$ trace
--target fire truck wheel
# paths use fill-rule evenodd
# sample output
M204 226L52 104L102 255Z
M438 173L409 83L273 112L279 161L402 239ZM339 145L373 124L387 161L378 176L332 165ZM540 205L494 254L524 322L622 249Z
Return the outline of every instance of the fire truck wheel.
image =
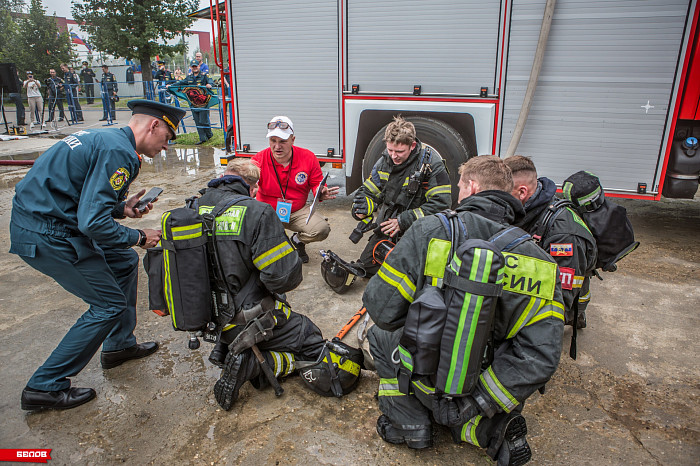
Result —
M467 146L463 138L454 128L442 121L433 118L417 116L412 116L404 118L414 124L418 139L424 144L428 145L444 159L452 185L452 194L453 206L457 203L458 192L457 183L459 179L458 167L469 158ZM363 159L363 179L369 178L372 168L386 147L383 141L386 124L374 136L368 146Z

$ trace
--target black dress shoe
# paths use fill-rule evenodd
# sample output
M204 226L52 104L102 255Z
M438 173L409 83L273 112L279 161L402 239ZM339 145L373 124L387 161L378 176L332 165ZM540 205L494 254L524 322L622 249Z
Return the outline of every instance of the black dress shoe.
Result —
M96 394L95 390L88 388L76 388L72 387L58 391L40 391L31 389L27 387L22 391L21 402L21 409L30 411L42 409L70 409L81 405L95 398Z
M116 367L129 360L142 358L154 353L158 348L158 342L147 342L145 343L137 344L131 347L122 350L105 352L101 352L101 364L103 369L110 369Z
M201 140L197 142L196 141L195 145L200 145L204 143L205 142L207 141L205 140Z
M103 118L99 119L99 121L105 121L108 119L106 118Z

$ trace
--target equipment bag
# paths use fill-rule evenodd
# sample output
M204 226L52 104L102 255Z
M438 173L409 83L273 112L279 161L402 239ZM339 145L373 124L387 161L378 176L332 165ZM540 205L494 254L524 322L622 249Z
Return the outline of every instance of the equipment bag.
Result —
M149 303L149 309L161 316L168 315L168 309L163 288L164 273L163 260L163 249L160 245L146 250L146 253L143 258L143 265L148 277Z
M203 329L212 319L211 292L206 248L207 238L200 215L193 209L182 207L164 213L161 220L162 226L163 267L164 273L162 285L168 310L171 317L173 326L176 330L193 331Z
M204 215L198 214L196 203L189 202L189 207L178 208L164 213L161 220L162 232L161 243L163 251L162 256L162 281L153 267L149 267L149 289L156 288L160 284L168 312L171 316L173 325L176 330L190 331L201 330L211 322L216 322L212 301L211 278L207 243L212 241L211 235L215 235L214 220L234 204L249 197L239 196L234 198L223 200L214 207L211 212ZM157 302L157 291L153 298Z
M565 180L562 188L565 198L571 202L588 226L596 241L598 252L596 267L609 272L615 271L617 262L636 249L640 244L634 240L634 234L632 226L627 216L625 208L614 203L606 198L598 177L590 172L579 171Z
M411 304L398 350L401 363L399 371L399 391L410 393L409 383L412 375L436 375L436 392L452 396L466 395L471 392L479 377L493 327L497 300L501 294L505 262L502 252L510 249L532 237L518 227L511 227L503 230L488 240L470 239L463 224L454 212L438 213L451 239L448 260L440 286L427 285L422 289L419 297Z

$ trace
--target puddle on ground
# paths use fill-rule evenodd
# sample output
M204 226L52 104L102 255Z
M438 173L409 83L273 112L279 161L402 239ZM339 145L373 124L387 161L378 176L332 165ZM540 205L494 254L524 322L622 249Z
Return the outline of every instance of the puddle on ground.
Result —
M196 175L202 170L210 171L221 167L220 158L225 156L225 151L217 148L206 147L204 148L172 148L159 154L153 158L143 157L141 173L161 173L176 172L179 174Z
M171 148L151 158L143 157L141 173L170 174L196 176L201 170L210 173L213 169L222 173L224 169L220 163L220 158L226 155L224 149L206 147L204 148ZM13 188L25 176L31 165L0 165L0 188ZM44 152L30 152L23 154L16 154L12 156L1 156L0 160L35 160Z
M0 155L0 161L9 161L32 160L36 160L44 151L34 151L36 152L31 152L19 154L8 154Z

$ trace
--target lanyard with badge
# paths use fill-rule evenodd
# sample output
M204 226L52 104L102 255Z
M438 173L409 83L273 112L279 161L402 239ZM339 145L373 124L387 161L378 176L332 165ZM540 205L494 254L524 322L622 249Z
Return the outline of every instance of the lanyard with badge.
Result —
M286 195L288 188L289 179L291 176L291 170L293 162L293 147L289 165L289 172L284 189L282 186L281 180L275 166L275 160L270 152L270 157L273 169L275 173L282 196L282 200L278 199L276 207L276 212L280 220L284 223L289 223L291 214L292 203L286 200Z

